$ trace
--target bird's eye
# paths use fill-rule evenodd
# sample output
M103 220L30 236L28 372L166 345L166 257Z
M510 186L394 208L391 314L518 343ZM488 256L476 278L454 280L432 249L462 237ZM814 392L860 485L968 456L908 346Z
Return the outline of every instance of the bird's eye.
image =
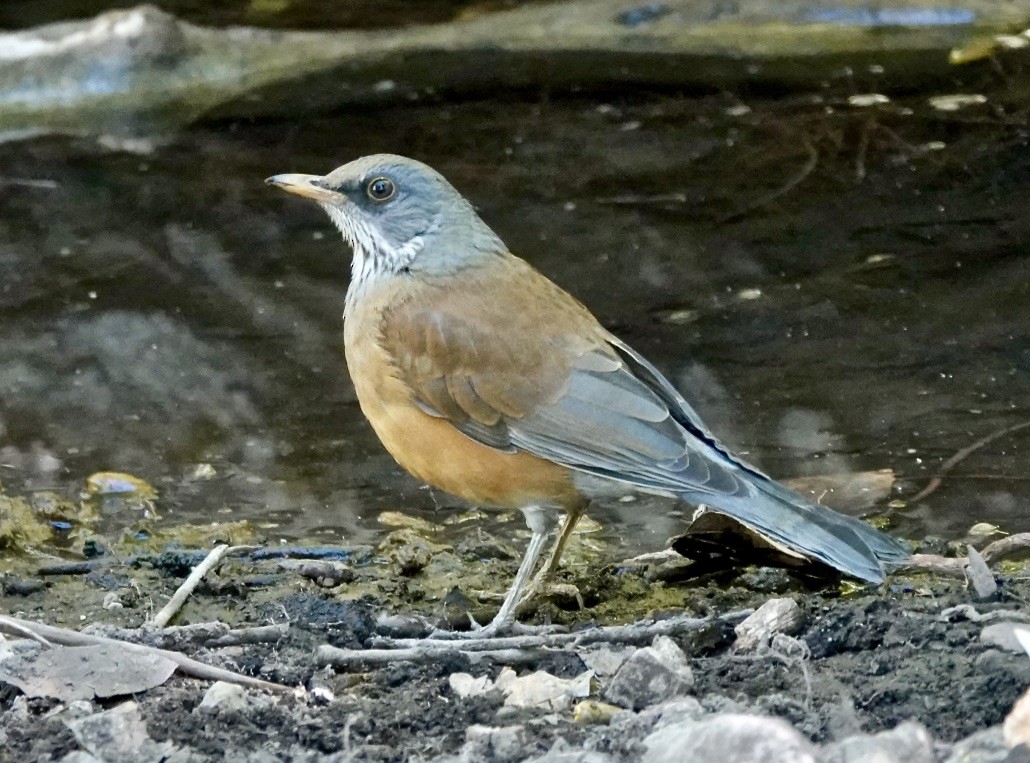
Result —
M366 191L368 195L372 200L380 202L385 201L393 197L396 191L396 186L390 179L383 177L377 177L368 183L366 187Z

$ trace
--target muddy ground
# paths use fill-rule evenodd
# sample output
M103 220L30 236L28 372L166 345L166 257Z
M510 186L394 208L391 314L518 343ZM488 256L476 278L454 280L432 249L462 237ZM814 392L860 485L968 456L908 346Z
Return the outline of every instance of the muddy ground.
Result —
M92 623L136 629L164 603L215 540L259 546L223 562L194 593L172 625L221 621L235 628L280 623L290 626L278 641L215 649L186 645L183 649L202 661L270 681L320 690L303 697L248 692L246 703L209 710L198 707L211 683L174 675L164 685L133 696L151 741L168 744L153 759L315 759L335 753L348 760L412 760L459 754L471 725L524 726L527 735L513 761L580 746L616 761L640 758L642 735L631 733L633 713L626 710L606 727L576 722L572 711L507 708L499 690L461 699L448 681L456 671L496 678L504 663L449 656L421 666L402 662L337 671L317 663L314 651L322 644L358 648L388 626L417 633L421 626L411 615L460 627L470 612L483 621L515 571L521 522L497 522L471 512L445 534L463 539L452 546L438 540L443 529L414 520L389 532L377 547L287 547L267 542L243 523L210 527L189 552L165 534L135 530L112 544L97 536L66 540L65 560L24 554L20 567L4 575L0 611L77 630ZM1000 724L1030 682L1028 655L992 646L980 636L988 622L969 619L998 609L1030 615L1030 575L1021 563L1009 561L997 569L1000 589L989 601L977 601L964 579L922 575L896 577L879 589L834 582L803 583L780 570L755 568L692 579L684 564L669 560L641 565L611 562L603 545L588 532L576 536L559 582L577 586L583 606L569 593L547 600L523 619L579 627L688 613L702 618L757 607L771 597L792 597L805 617L790 647L743 654L734 648L733 623L715 619L704 629L676 637L695 676L691 695L709 712L740 711L783 718L817 745L915 720L930 732L942 756L951 744ZM81 748L67 723L120 705L126 696L76 703L23 696L15 687L0 683L0 732L5 760L58 760ZM587 670L577 651L570 648L514 665L520 676L540 669L568 679ZM597 676L593 696L602 699L609 677ZM948 550L945 543L925 541L928 550ZM397 515L387 515L384 522L405 524Z

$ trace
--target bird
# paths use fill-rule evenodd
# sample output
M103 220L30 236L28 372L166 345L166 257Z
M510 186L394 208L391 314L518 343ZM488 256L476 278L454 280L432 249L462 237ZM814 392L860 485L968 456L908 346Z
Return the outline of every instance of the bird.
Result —
M265 183L320 204L352 250L351 275L344 302L344 355L362 412L390 455L416 479L479 506L521 510L531 534L526 552L496 617L472 632L483 638L511 631L521 598L554 571L576 522L593 502L637 492L708 507L759 533L772 544L875 585L909 557L904 545L860 520L834 512L795 493L736 456L717 439L686 399L655 366L610 332L580 302L510 250L455 187L428 165L399 155L377 154L357 158L325 175L277 174ZM563 514L560 532L536 578L532 576Z

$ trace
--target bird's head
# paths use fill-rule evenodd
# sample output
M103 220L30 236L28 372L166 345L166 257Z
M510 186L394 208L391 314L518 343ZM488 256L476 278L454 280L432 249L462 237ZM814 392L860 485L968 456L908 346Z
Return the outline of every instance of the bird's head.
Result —
M397 155L378 154L359 158L324 175L282 174L271 177L266 182L294 194L316 201L327 213L354 251L352 289L368 285L372 281L398 274L420 272L430 275L448 275L505 250L502 242L478 216L472 207L442 175L422 163Z

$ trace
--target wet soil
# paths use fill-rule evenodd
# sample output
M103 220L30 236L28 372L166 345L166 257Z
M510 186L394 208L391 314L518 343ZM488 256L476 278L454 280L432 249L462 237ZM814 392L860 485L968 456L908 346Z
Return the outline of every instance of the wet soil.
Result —
M578 585L591 605L580 611L545 602L530 619L571 625L610 620L612 609L624 613L620 622L647 614L664 618L682 610L700 616L760 605L771 595L794 597L805 613L795 649L750 655L734 651L732 627L725 623L679 639L697 679L692 694L710 711L754 712L784 718L817 744L891 728L907 718L920 722L944 745L1000 723L1030 681L1030 663L1025 655L1002 651L980 641L981 625L942 611L972 599L963 581L918 576L896 579L880 589L806 588L780 571L760 569L708 579L664 583L655 569L606 566L565 570L561 580ZM220 619L234 626L289 622L288 634L276 643L214 649L186 649L200 660L272 681L333 691L334 701L252 695L247 706L214 711L198 709L208 683L175 676L164 685L135 697L150 737L210 757L261 752L270 760L300 760L346 751L356 760L432 759L459 750L469 726L523 723L530 732L526 756L545 752L557 743L576 747L594 731L573 721L570 713L506 709L499 691L465 699L454 694L447 677L458 670L495 678L501 666L451 656L423 666L404 663L337 673L316 664L312 654L320 643L359 648L376 630L377 615L418 611L435 620L446 616L442 593L431 571L401 576L386 544L354 565L354 581L328 590L298 575L252 559L228 562L191 598L176 625ZM79 577L49 576L37 590L14 589L7 577L0 607L28 618L77 627L85 620L134 627L173 591L189 567L168 551ZM0 731L11 759L54 760L79 747L64 722L83 710L40 699L25 701L11 687L0 690ZM975 604L979 611L1026 609L1030 586L1024 566L1008 565L996 600ZM503 585L515 562L485 562L469 551L460 558L466 574L465 601L475 601L477 584ZM574 652L559 651L517 667L521 675L540 669L569 678L586 669ZM639 759L639 738L613 731L604 749L618 760ZM120 699L92 702L92 712L116 705ZM114 591L119 605L105 610L101 602Z

